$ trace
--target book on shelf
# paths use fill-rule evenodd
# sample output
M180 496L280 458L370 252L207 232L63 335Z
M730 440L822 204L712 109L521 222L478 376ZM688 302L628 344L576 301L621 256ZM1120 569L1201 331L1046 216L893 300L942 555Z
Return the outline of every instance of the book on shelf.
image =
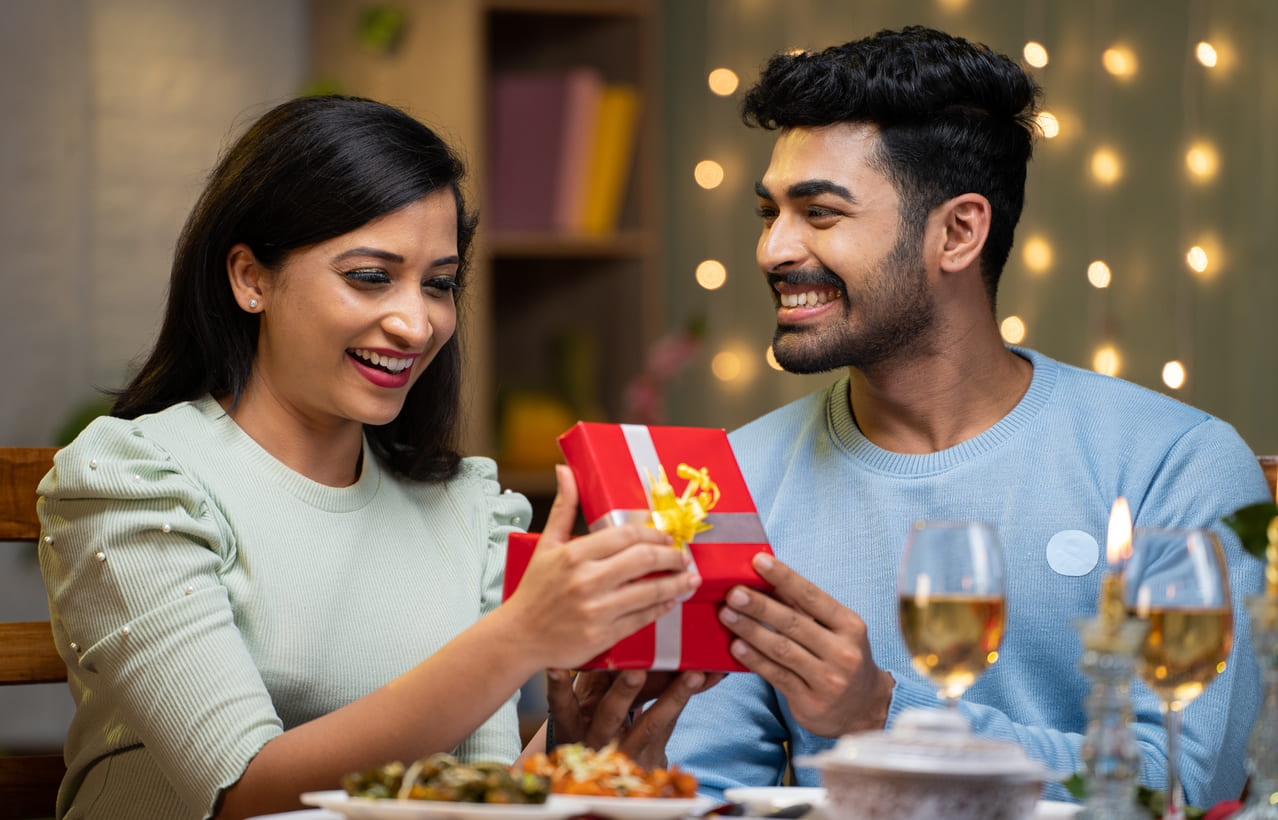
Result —
M539 232L570 235L606 235L617 229L632 171L640 108L638 88L628 84L605 84L598 70L584 66L556 71L502 72L493 78L490 141L488 198L485 207L487 224L497 232Z
M498 74L493 80L491 120L489 194L487 205L489 225L496 231L524 231L555 232L568 230L580 221L589 149L603 91L603 80L597 69L576 67L560 71L515 71Z
M630 180L638 128L640 101L637 87L626 84L611 84L605 87L599 106L585 194L585 204L581 226L583 232L592 235L601 235L615 232L619 226L621 210Z

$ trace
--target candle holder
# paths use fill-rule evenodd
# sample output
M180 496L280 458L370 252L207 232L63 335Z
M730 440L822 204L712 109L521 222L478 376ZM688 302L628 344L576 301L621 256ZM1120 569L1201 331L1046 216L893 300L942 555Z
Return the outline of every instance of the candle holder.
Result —
M1142 620L1127 618L1117 622L1099 618L1080 618L1073 621L1084 649L1080 665L1092 683L1086 702L1088 722L1081 751L1087 794L1084 810L1077 816L1082 820L1147 820L1149 814L1136 803L1136 782L1140 767L1140 754L1129 726L1131 715L1130 685L1134 670L1134 656L1148 629L1148 624Z
M1264 694L1260 712L1248 743L1249 797L1241 814L1235 816L1235 820L1278 820L1278 597L1261 595L1248 598L1247 602L1251 617L1251 633L1255 650L1261 669Z

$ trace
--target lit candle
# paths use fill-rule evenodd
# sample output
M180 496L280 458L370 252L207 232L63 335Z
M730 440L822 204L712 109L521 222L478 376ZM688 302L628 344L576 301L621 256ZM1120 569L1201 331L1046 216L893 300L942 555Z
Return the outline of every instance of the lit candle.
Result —
M1132 528L1129 507L1124 497L1118 497L1112 507L1108 527L1106 550L1107 568L1102 580L1099 613L1100 620L1108 629L1116 631L1125 618L1125 609L1123 600L1122 563L1130 557Z

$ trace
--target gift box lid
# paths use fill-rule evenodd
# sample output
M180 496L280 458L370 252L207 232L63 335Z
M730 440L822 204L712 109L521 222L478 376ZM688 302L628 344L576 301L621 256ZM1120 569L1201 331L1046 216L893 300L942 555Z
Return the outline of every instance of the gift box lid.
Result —
M579 422L558 438L560 446L576 480L583 514L591 529L645 517L651 505L650 478L656 478L661 467L678 494L686 482L676 476L679 464L706 470L720 491L719 499L706 521L720 532L697 535L699 543L718 542L766 543L766 538L755 507L724 430L711 428L630 425Z

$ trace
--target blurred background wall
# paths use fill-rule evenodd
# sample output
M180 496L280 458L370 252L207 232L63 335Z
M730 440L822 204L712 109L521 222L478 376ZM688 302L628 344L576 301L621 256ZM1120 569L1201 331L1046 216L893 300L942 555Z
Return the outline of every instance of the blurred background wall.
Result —
M759 230L752 185L765 171L775 134L741 125L738 101L770 53L791 48L817 49L915 22L936 26L1025 61L1026 44L1040 44L1047 64L1032 70L1045 90L1045 109L1055 116L1057 136L1039 140L1029 173L1026 205L1000 288L999 314L1006 336L1074 365L1105 370L1205 409L1233 423L1256 452L1278 451L1275 415L1278 345L1271 330L1278 305L1278 55L1271 45L1278 33L1278 3L1266 0L816 0L788 3L763 0L715 0L667 5L665 69L667 73L669 318L704 317L707 336L698 357L677 377L668 397L670 416L682 423L732 427L829 382L829 375L799 376L773 371L764 360L775 323L772 304L753 257ZM706 79L717 68L730 69L742 85L728 97L713 94ZM695 271L705 259L723 263L723 284L712 291L697 284ZM694 168L707 159L722 167L722 184L707 190L694 182Z

